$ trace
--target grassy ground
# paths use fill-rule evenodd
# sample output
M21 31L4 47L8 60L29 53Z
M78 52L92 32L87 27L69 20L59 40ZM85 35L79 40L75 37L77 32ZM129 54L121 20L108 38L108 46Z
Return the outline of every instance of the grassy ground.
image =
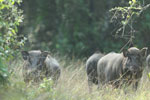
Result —
M39 85L35 84L31 84L27 85L24 83L21 71L22 64L23 64L21 60L16 62L16 61L11 64L10 67L12 74L10 77L10 85L0 90L0 100L150 100L150 82L146 76L145 72L143 78L142 78L139 86L137 91L136 92L132 91L131 87L126 88L126 92L125 94L123 89L112 89L111 86L106 86L108 87L101 89L103 90L97 90L97 86L93 86L93 92L89 94L88 90L87 79L85 69L85 64L84 60L71 60L66 57L62 57L64 58L58 58L61 66L62 66L62 71L61 76L57 85L57 86L52 87L52 83L53 84L51 80L46 80L45 78L44 82Z

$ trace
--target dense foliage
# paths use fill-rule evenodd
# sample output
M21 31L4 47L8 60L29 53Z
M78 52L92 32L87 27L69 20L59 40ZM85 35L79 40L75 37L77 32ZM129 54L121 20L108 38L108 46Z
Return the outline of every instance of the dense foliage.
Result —
M112 8L119 7L129 7L134 10L138 12L139 5L144 6L150 2L149 0L130 0L130 2L127 0L114 0L116 1L101 0L95 1L97 0L33 0L24 0L22 7L25 12L25 21L24 25L20 29L20 33L25 34L29 39L27 47L31 47L33 49L46 49L51 51L55 50L63 54L73 54L76 56L87 56L94 52L98 50L102 52L119 51L129 40L125 38L119 37L115 37L114 35L121 25L116 22L111 23L112 15L109 11ZM150 14L149 8L140 14L140 17L138 17L134 20L133 25L135 32L136 36L133 41L135 46L137 46L140 48L144 46L148 46L148 41L150 41L148 36L150 29L150 25L149 18ZM128 18L132 15L128 16L123 16ZM121 21L121 22L125 24L125 21ZM122 19L117 19L118 22ZM129 33L128 29L126 32ZM132 4L134 6L131 8ZM134 1L136 2L134 5ZM138 9L133 9L136 8Z
M7 60L7 61L11 59L13 54L19 49L19 47L23 45L24 41L24 40L18 38L17 34L16 33L18 32L17 27L22 21L23 16L22 15L22 11L17 8L17 5L19 5L21 1L19 0L0 0L0 82L2 82L6 79L8 75L7 75L8 73L7 68L5 64L6 60Z

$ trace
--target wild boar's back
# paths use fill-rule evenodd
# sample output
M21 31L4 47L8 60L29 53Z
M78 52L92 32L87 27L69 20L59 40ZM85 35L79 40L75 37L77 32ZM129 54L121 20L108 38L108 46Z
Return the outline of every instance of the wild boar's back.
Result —
M122 66L123 58L122 54L112 53L110 53L100 59L97 66L98 67L97 69L100 82L105 83L113 81L119 78L122 71L122 67L124 66Z

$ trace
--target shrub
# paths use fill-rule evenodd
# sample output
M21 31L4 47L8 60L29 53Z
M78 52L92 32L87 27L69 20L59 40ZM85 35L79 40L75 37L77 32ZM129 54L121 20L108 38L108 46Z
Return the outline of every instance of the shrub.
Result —
M23 37L18 37L17 33L18 29L17 31L17 26L19 26L20 22L22 22L23 17L22 12L22 10L18 9L18 7L16 6L20 5L21 1L22 0L0 0L0 81L2 82L6 81L5 80L8 75L7 67L5 62L8 62L19 49L22 45L23 46L25 38Z

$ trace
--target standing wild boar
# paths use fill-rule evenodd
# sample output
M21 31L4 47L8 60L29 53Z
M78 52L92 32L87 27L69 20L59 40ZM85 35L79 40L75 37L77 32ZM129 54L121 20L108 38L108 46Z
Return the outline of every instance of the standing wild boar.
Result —
M97 63L99 60L103 55L104 54L98 53L94 53L93 55L89 57L86 63L86 71L88 79L89 91L93 90L92 89L91 87L93 83L96 84L98 84L98 81L97 76L98 78L97 71Z
M142 76L143 69L143 59L146 55L147 48L144 48L140 50L138 48L134 47L124 50L123 53L110 53L101 58L98 62L97 68L98 74L98 86L99 88L101 83L102 85L108 83L106 84L111 84L116 88L123 85L124 84L131 85L129 84L133 83L133 87L136 91L138 84L138 83Z
M22 56L25 62L24 61L23 70L23 74L24 80L25 82L29 82L31 80L36 81L36 82L44 78L45 77L49 78L50 76L55 82L57 81L59 77L61 72L58 62L47 53L49 52L43 52L39 50L33 50L29 51L24 51L20 52L22 53Z

